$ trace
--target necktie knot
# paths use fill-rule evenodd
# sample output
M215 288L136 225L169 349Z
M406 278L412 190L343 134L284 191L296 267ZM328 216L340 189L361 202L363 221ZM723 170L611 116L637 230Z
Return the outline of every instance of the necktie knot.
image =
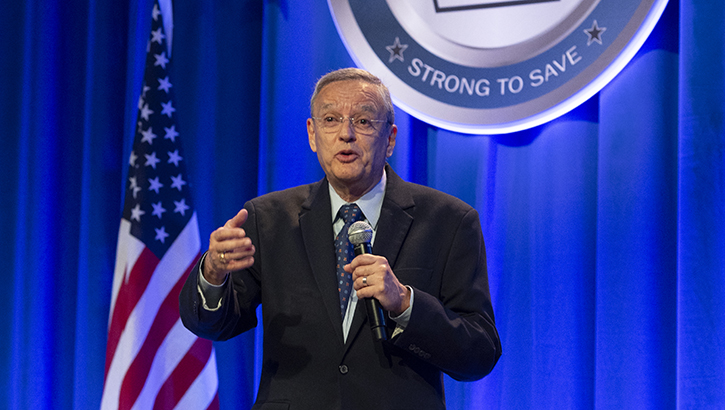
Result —
M353 203L354 204L346 204L341 207L338 213L345 223L347 225L362 219L362 213L360 209L357 205Z

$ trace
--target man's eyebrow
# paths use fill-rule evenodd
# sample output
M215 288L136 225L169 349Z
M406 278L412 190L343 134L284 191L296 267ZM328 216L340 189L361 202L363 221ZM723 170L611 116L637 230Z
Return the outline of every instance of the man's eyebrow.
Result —
M375 114L377 111L375 106L371 105L364 104L359 107L360 110L366 112Z
M377 113L377 110L375 106L370 104L364 104L354 107L356 111L360 111L373 114ZM325 103L320 106L319 109L320 110L336 109L337 104L333 103Z

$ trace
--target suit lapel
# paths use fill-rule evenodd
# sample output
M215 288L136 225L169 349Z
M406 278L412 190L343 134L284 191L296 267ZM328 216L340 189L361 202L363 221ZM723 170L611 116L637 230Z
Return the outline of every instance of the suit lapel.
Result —
M329 196L327 183L325 179L314 185L307 200L303 204L299 219L303 240L309 262L327 312L337 336L338 341L342 344L342 322L339 304L339 299L335 275L334 245Z
M409 192L406 188L406 184L388 165L386 168L388 181L373 248L373 254L380 255L386 257L390 266L394 267L398 255L407 234L413 221L412 211L414 208L414 202Z

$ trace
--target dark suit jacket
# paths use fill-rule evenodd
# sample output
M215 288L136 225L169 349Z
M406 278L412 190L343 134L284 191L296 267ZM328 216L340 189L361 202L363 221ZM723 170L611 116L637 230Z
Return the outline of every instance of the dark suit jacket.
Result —
M343 343L342 328L336 281L330 199L326 180L261 196L245 204L249 217L243 228L256 246L255 262L252 268L232 273L220 310L213 312L203 309L197 288L198 276L195 269L183 288L180 298L181 317L186 327L199 336L215 340L225 340L257 326L255 309L261 302L264 331L263 367L255 409L325 410L330 409L445 409L441 371L458 380L477 380L490 373L501 353L500 340L495 326L488 284L484 244L477 211L459 200L430 188L405 182L386 165L388 180L372 253L385 256L400 282L414 288L414 302L409 323L404 332L384 343L374 343L368 326L364 304L358 303L347 341ZM390 334L396 323L388 319Z

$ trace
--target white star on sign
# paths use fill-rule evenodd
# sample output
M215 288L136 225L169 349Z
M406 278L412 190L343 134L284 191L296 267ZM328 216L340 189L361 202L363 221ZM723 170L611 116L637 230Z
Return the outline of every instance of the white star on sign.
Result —
M588 47L591 43L596 42L602 45L603 43L600 35L606 31L605 27L600 28L596 20L595 19L593 22L592 28L583 30L588 36L587 45Z
M399 37L396 37L393 45L385 47L390 52L389 63L391 63L397 59L404 63L403 52L409 46L406 44L401 44Z

